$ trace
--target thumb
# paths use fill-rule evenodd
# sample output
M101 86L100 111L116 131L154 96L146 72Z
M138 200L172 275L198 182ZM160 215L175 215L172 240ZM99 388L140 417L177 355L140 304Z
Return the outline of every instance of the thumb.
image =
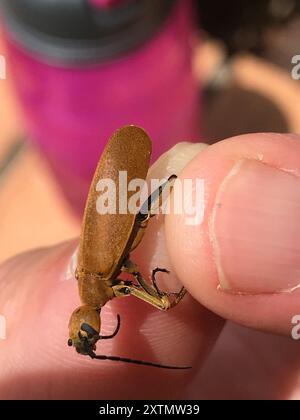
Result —
M204 187L204 193L201 199L204 206L204 216L201 223L196 226L188 226L185 222L185 215L171 215L166 218L166 234L169 253L177 274L192 295L206 307L223 317L250 327L286 334L290 334L292 327L292 320L300 311L300 224L299 220L300 200L300 143L297 135L255 134L236 137L211 146L198 155L183 171L181 178L202 179Z

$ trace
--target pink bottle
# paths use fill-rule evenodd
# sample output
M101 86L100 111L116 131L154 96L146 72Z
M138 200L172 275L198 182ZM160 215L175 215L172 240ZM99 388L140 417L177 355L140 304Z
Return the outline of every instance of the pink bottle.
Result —
M192 72L191 61L194 30L190 0L4 0L0 0L0 9L4 23L11 72L23 108L29 136L42 150L65 194L76 212L82 211L91 178L100 155L107 140L116 129L127 124L139 125L147 130L154 142L153 160L180 140L199 140L200 103L198 86Z

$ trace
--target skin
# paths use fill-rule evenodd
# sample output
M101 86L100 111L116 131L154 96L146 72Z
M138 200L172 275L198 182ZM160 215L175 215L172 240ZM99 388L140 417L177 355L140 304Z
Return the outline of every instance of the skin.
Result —
M13 258L0 266L0 312L7 319L7 338L0 341L0 398L35 398L39 399L66 398L128 399L143 398L233 398L298 398L300 394L299 343L290 339L291 316L300 312L300 291L261 295L242 295L229 293L219 289L213 252L209 245L209 226L205 223L189 231L177 216L169 215L164 222L159 218L151 221L143 241L132 255L146 278L155 266L171 269L171 275L161 275L160 288L177 290L183 283L190 293L173 311L163 313L133 298L115 299L105 306L101 315L102 323L101 334L111 334L116 327L116 313L121 313L121 328L117 337L99 344L97 352L171 364L193 366L192 371L169 371L111 362L94 361L79 355L67 346L69 317L79 301L75 280L66 277L66 270L78 241L62 244L52 248L31 251ZM152 173L160 173L163 177L166 160L171 161L172 171L184 169L183 176L187 178L203 177L208 187L207 215L211 212L209 203L214 197L227 172L228 163L246 156L256 158L263 151L264 158L274 166L280 166L300 173L300 143L298 137L279 135L262 135L256 134L239 137L221 142L202 150L193 149L187 144L179 146L153 168Z

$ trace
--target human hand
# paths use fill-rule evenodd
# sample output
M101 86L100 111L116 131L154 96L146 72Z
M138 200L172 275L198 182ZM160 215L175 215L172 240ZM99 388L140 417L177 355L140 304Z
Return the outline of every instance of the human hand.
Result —
M79 355L67 346L69 316L79 304L77 286L67 267L78 241L51 248L33 251L16 257L3 264L0 270L0 315L6 319L6 340L0 340L0 398L93 398L97 399L256 398L286 398L297 394L298 384L299 344L290 338L292 317L300 312L300 297L297 276L300 264L297 256L299 231L297 221L300 198L300 144L297 137L291 136L257 134L244 136L222 142L206 148L200 145L180 144L173 149L152 168L151 177L166 176L165 168L176 174L184 167L182 178L203 178L205 189L205 213L203 222L198 226L187 226L182 215L168 215L163 225L162 219L152 220L141 244L131 256L146 277L156 265L170 269L171 275L161 277L161 289L177 290L182 282L190 293L176 308L168 313L162 313L131 297L121 300L115 299L102 310L102 334L108 334L114 330L117 312L121 314L121 329L117 337L99 345L96 352L175 365L193 365L191 371L170 371L120 363L94 361ZM226 319L254 329L287 335L283 337L256 332L230 324L223 329Z

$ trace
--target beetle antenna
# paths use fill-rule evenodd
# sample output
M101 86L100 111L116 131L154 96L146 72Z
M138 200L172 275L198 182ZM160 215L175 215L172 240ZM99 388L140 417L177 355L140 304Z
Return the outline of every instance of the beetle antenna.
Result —
M99 339L111 339L115 337L118 333L120 328L120 316L121 315L117 314L117 326L113 334L106 336L99 335Z
M91 352L90 351L89 355L92 359L105 360L135 364L149 366L159 368L167 369L180 370L185 370L193 368L189 366L174 366L164 365L146 361L138 360L127 358L115 356L97 355L95 353Z
M97 334L97 331L88 324L87 323L83 323L81 326L81 330L87 333L89 338L96 337L97 337L98 341L100 339L109 339L113 338L118 334L120 327L120 316L118 313L117 318L117 326L113 334L106 336L102 336ZM82 334L80 332L80 337L78 338L82 338Z

